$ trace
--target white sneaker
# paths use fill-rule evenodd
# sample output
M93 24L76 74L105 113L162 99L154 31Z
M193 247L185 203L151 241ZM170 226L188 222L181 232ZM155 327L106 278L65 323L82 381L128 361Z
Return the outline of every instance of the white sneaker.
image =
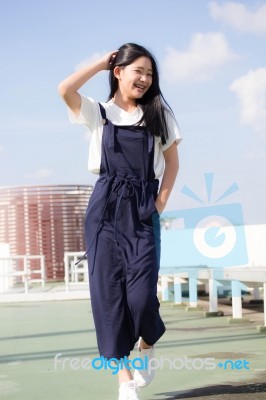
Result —
M134 374L134 380L138 386L139 387L143 387L149 385L153 379L155 374L155 370L153 369L150 370L148 366L148 369L139 370L135 369ZM148 349L140 349L140 344L141 338L139 338L138 345L139 350L140 354L140 357L143 358L146 356L148 359L147 363L149 367L151 361L155 356L155 351L154 346Z
M139 390L138 386L134 380L129 380L131 381L121 383L120 387L119 388L119 399L117 400L139 400L139 398L136 391Z

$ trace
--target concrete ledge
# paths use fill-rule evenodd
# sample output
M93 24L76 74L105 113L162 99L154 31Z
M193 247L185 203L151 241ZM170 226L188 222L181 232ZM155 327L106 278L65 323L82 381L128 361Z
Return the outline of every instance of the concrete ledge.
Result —
M222 311L218 311L214 312L206 312L204 313L205 317L215 317L224 316L224 312Z
M0 296L0 303L19 302L37 302L48 301L77 300L81 300L90 299L90 295L88 290L86 291L73 291L75 290L67 292L64 291L60 292L51 292L35 293L23 294L25 293L15 294L5 294Z
M258 332L261 333L266 333L266 326L258 326L256 327Z
M186 308L187 306L187 304L185 303L176 303L172 304L172 307L175 308Z
M188 306L184 309L189 312L194 311L203 311L203 307L199 306L194 307L190 306Z
M226 320L231 324L238 323L247 323L251 321L247 318L241 317L243 318L235 318L231 317Z
M160 307L165 306L173 306L174 303L172 302L174 301L166 300L159 299L160 305Z

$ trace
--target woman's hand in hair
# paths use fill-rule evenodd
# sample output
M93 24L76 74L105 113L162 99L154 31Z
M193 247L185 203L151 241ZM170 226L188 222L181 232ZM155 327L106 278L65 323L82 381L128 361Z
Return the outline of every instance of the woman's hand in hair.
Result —
M106 70L110 70L117 54L118 52L118 50L114 50L116 51L109 52L104 56L102 58L100 61L101 61L103 65L103 69Z

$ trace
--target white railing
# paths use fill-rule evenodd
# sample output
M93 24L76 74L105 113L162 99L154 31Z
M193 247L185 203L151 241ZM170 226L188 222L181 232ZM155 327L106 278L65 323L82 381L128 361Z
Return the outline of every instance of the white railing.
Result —
M46 286L45 285L45 264L43 255L36 255L32 256L26 255L18 255L14 256L10 256L0 257L0 293L6 292L13 288L15 284L19 281L24 284L24 293L28 295L29 285L32 283L41 283L42 287ZM40 267L32 269L31 265L31 260L40 260ZM19 268L18 263L21 259L23 262L23 268ZM33 278L33 275L39 275L41 278Z
M259 292L258 288L262 288L264 304L264 326L266 329L266 266L253 266L227 267L217 270L206 267L198 266L187 268L185 272L180 267L171 268L171 272L166 268L160 269L159 285L162 296L162 301L170 301L170 290L173 288L174 303L177 305L182 305L182 297L181 284L185 283L189 283L189 303L190 307L197 308L197 284L207 283L209 288L209 313L218 312L218 288L230 285L232 294L232 309L233 313L232 318L239 321L243 318L242 311L241 290L251 289L257 289L254 292L254 298L259 298Z
M65 288L68 293L70 286L77 286L84 285L88 288L89 287L88 283L89 281L88 268L87 259L81 260L78 265L74 265L84 256L84 252L65 252L64 256L65 278Z

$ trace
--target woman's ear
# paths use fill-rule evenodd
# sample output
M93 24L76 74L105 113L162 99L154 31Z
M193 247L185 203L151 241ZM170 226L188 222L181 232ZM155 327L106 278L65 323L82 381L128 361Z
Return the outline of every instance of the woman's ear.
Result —
M121 68L120 66L116 66L113 71L113 73L116 79L117 78L119 81L121 72Z

